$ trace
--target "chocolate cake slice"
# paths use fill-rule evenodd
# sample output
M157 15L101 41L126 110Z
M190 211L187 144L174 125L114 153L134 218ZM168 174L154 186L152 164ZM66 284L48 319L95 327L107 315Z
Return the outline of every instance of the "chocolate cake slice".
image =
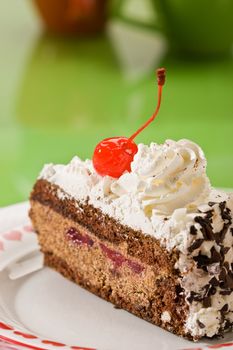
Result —
M153 143L149 146L140 144L131 166L131 172L126 172L117 179L97 174L91 161L81 161L77 156L67 165L45 165L31 193L31 203L30 216L44 256L45 263L79 285L110 302L150 322L178 335L197 340L204 336L212 337L230 329L233 323L233 213L233 195L215 191L211 187L206 172L206 162L202 151L197 145L187 140L169 141L162 145Z

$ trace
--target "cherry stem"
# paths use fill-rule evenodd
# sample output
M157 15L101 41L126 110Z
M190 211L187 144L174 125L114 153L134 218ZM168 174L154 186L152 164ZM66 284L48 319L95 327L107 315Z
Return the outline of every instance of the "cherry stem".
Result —
M165 83L165 74L166 72L164 68L159 68L161 69L158 69L156 73L157 73L158 91L158 100L156 110L146 123L139 128L128 140L128 142L131 142L134 138L138 136L138 134L142 132L156 117L159 111L161 103L162 94L162 90L163 86Z

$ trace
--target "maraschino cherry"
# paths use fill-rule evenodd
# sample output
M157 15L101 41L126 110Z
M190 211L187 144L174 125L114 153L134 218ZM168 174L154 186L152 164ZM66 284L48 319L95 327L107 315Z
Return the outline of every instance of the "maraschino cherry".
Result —
M161 68L157 70L158 94L158 100L156 110L146 123L139 128L132 136L128 138L124 137L114 137L105 139L99 143L96 147L94 151L93 158L93 163L94 167L98 174L103 176L107 175L114 178L118 178L126 171L131 172L131 163L133 160L134 156L137 152L138 148L134 140L139 133L140 133L154 120L158 113L161 103L162 89L165 82L165 68Z

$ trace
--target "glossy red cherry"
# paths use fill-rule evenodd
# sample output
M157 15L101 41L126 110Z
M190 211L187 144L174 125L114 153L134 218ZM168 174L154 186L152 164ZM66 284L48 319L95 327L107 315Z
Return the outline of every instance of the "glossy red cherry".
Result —
M107 175L116 178L120 177L125 171L131 171L130 166L134 156L137 152L138 148L134 141L130 141L125 137L114 137L105 139L98 144L95 149L93 157L93 162L95 169L99 174L103 176Z
M122 137L117 137L109 138L105 139L98 144L95 149L93 156L93 164L95 169L99 174L103 176L107 175L114 178L118 178L126 171L131 172L131 163L134 157L138 150L137 146L133 140L143 130L154 120L158 113L161 104L162 88L165 82L165 68L157 69L158 95L158 100L156 110L146 123L137 130L130 138Z

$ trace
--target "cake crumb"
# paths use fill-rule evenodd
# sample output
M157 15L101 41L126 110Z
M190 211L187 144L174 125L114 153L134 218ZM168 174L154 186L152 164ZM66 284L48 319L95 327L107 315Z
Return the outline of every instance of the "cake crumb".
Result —
M168 311L164 311L161 315L161 318L162 322L166 322L164 323L169 322L171 321L171 317L169 312Z

